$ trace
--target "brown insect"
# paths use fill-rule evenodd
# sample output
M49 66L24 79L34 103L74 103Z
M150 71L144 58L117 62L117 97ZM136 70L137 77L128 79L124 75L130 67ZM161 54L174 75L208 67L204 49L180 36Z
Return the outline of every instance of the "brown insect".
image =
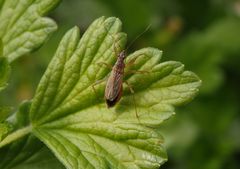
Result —
M111 68L112 70L108 78L105 89L105 93L104 97L108 108L112 107L121 99L122 95L123 87L123 80L125 64L124 61L126 57L126 50L124 50L117 55L117 60L113 67ZM144 33L150 28L150 25L149 25L144 32L143 32L137 37L132 42L129 46ZM125 82L133 95L134 93L134 91L127 81L124 82L124 84ZM127 63L127 65L128 65L132 64L136 59L136 58ZM95 92L94 85L103 81L101 80L100 80L100 81L92 85L93 88ZM146 71L134 71L137 72L146 73ZM134 101L135 109L136 110L135 98L133 97ZM112 67L105 63L104 63L103 64L109 67ZM137 114L137 110L136 112L136 116L138 116ZM115 53L116 53L116 49L114 48L115 49Z
M104 97L108 108L112 107L120 100L122 96L123 86L123 80L125 64L124 61L126 57L126 54L124 49L122 52L118 54L116 63L114 65L112 68L112 70L106 84ZM135 114L138 119L138 116L136 104L134 95L134 91L130 85L127 81L124 81L125 85L126 83L132 94L135 108ZM128 65L132 64L135 60L136 58L132 60L127 64ZM138 72L142 72L140 71L135 71Z
M123 85L123 78L125 65L124 61L126 54L125 56L125 51L123 51L118 55L117 60L114 66L113 67L109 77L106 84L105 91L105 96L104 96L106 103L108 107L113 107L120 99L122 95Z
M124 61L126 57L126 53L124 52L127 50L123 50L122 52L118 54L116 63L115 64L113 67L109 77L107 81L105 89L105 93L104 97L108 108L112 107L121 99L123 87L123 80L125 64ZM145 33L150 27L150 25L148 25L148 27L130 43L129 48L133 43L133 42ZM134 92L131 86L125 80L125 82L128 86L132 94L134 93ZM136 58L132 60L127 64L129 65L134 62ZM140 71L134 71L137 72L142 72ZM136 110L136 106L135 104L135 108ZM115 52L116 54L116 49ZM127 47L126 49L128 49Z
M134 63L134 61L138 58L134 58L127 63L127 65L125 65L124 61L126 57L126 53L124 49L122 52L118 54L116 63L114 65L107 81L105 89L105 93L104 97L108 108L113 107L121 98L122 97L123 85L124 70L125 66L128 66ZM124 82L128 87L129 88L131 93L132 93L134 104L136 116L138 119L138 116L136 104L134 95L134 91L130 84L126 81L124 81ZM147 71L133 71L136 73L150 73Z
M123 83L127 84L127 85L133 95L134 92L132 88L128 83L129 82L125 81L123 82L124 71L125 65L124 61L126 57L126 53L124 49L121 53L117 54L117 60L113 67L112 66L107 64L107 63L102 62L99 64L102 64L106 66L112 70L109 75L107 81L106 85L105 90L104 98L106 102L108 108L112 107L121 99L123 88ZM95 93L96 93L95 87L94 86L106 80L105 78L103 79L98 81L93 84L92 87ZM133 58L128 64L127 62L127 66L133 63L136 59L137 58ZM135 72L139 72L141 71L137 71ZM115 52L116 54L116 49Z

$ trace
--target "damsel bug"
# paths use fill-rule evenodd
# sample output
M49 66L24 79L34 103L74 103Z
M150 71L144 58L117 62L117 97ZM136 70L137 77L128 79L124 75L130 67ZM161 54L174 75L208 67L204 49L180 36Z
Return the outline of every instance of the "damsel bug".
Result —
M144 31L133 40L127 48L118 54L117 55L117 60L113 67L109 65L106 63L102 62L102 64L106 66L111 68L112 71L111 71L106 84L104 98L106 102L108 108L110 108L112 107L121 99L123 90L123 85L124 69L126 66L131 64L137 59L135 58L125 65L124 60L125 62L126 54L126 50L141 36L150 28L150 24ZM92 87L96 94L96 92L94 86L104 81L105 81L105 77L104 79L98 81L93 84ZM134 91L130 85L127 81L124 81L124 82L129 88L131 93L134 94ZM136 111L136 115L138 118L137 112L134 95L133 96L135 109ZM135 71L133 72L140 73L145 73L148 71ZM114 49L115 53L117 53L115 47L114 45Z
M105 89L105 93L104 97L107 105L108 107L112 107L121 99L123 87L123 80L125 64L124 61L126 57L126 52L125 52L133 42L137 39L150 28L150 25L149 25L144 32L143 32L138 36L132 42L127 48L118 54L116 63L115 64L113 67L109 77L107 81ZM125 82L128 86L132 94L134 93L134 92L131 86L126 82ZM144 72L142 71L134 71L137 72ZM134 105L135 103L135 98L134 100ZM136 110L136 106L135 104L135 108ZM136 111L136 115L137 117L137 113ZM133 61L136 59L132 60Z
M104 97L107 105L109 107L113 107L120 99L122 95L122 91L123 87L122 85L123 79L124 70L125 66L124 60L126 55L125 56L125 51L122 51L118 56L117 60L114 66L113 67L109 77L107 81L105 89L105 93Z

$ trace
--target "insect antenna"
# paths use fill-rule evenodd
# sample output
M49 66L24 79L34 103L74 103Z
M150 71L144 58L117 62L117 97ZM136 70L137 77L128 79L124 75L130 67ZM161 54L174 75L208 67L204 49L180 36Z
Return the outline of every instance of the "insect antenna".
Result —
M151 28L152 24L149 24L144 31L139 34L138 36L133 39L125 49L126 52L134 43L137 39L138 39Z

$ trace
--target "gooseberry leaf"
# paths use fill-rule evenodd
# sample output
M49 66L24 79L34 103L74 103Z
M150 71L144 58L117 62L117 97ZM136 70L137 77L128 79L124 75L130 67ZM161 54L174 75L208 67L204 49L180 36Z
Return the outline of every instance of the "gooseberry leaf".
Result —
M55 31L57 27L56 23L52 20L43 16L52 9L59 3L59 0L5 0L2 5L0 11L0 36L2 40L4 48L3 52L3 56L8 58L8 61L11 62L17 58L37 48L44 43L51 33Z
M4 89L7 85L7 81L9 77L10 71L10 67L8 62L6 58L1 56L3 55L3 46L1 38L0 41L0 91ZM0 118L1 120L1 115Z
M0 141L2 141L7 135L11 129L11 127L8 123L4 122L2 123L0 123Z
M11 112L11 107L5 106L1 106L0 109L0 122L6 121L4 120L7 119L8 115L9 116Z
M13 142L2 147L1 139L5 139L5 138L13 133L22 129L25 127L29 127L29 109L32 101L25 101L21 103L17 112L13 114L7 119L0 119L0 134L0 169L28 169L26 168L35 169L41 169L39 168L48 169L56 168L59 169L63 169L64 167L56 158L48 148L37 138L32 134L29 133L23 137ZM5 115L1 117L5 117L7 114L3 112L9 112L10 108L5 107L0 109L0 115ZM6 120L3 123L2 120Z
M30 134L20 139L15 142L0 149L0 158L1 156L0 167L2 169L54 169L52 168L60 169L64 169L64 167L56 158L50 151L39 139L34 136Z
M10 73L10 66L6 58L5 57L1 57L0 55L0 91L4 89L7 85L7 83Z
M183 104L191 100L196 94L201 83L200 79L193 73L188 71L184 71L184 65L178 62L172 61L160 63L162 52L154 48L145 48L137 51L127 57L126 63L130 63L134 59L134 64L126 68L125 80L131 85L134 90L134 96L125 83L123 89L124 93L120 101L115 107L108 109L104 102L104 91L106 80L98 84L97 81L106 78L111 70L107 67L100 63L104 62L106 64L113 65L117 58L116 54L123 50L126 42L126 34L121 32L121 21L113 17L108 18L102 17L94 21L91 25L80 39L79 29L75 27L68 31L63 38L54 56L40 82L30 108L30 119L33 133L49 147L60 161L69 169L92 168L157 168L167 160L167 156L163 146L163 138L156 128L165 120L174 115L174 106ZM138 75L137 71L146 72Z
M1 106L0 109L0 142L5 138L10 131L11 131L12 127L7 121L5 121L10 114L11 112L11 108L6 106Z

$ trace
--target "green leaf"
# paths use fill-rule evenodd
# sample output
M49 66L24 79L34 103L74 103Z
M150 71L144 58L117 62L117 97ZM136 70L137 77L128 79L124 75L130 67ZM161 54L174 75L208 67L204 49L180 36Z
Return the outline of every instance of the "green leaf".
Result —
M30 101L24 101L20 106L18 111L4 122L5 123L0 123L0 161L0 169L24 169L28 168L35 169L41 169L39 168L50 169L54 168L61 169L65 167L59 162L45 145L37 138L31 134L26 135L23 137L1 148L1 137L4 138L10 134L13 134L17 132L25 127L29 125L29 110L31 103ZM10 133L9 131L10 128L13 131ZM2 109L4 110L8 108Z
M11 108L9 107L0 107L0 142L5 138L10 131L11 131L12 127L7 121L5 121L10 114L11 112Z
M2 135L4 134L4 136L0 141L0 148L1 148L27 135L31 132L31 128L29 118L29 111L31 103L30 101L25 101L19 106L19 110L10 116L10 108L4 107L0 109L1 111L1 117L0 122L4 122L2 124L9 128L7 129L9 130L2 130L6 132L1 134L0 135ZM7 124L8 126L5 125ZM11 133L10 131L11 128Z
M8 78L9 78L10 70L10 66L6 58L2 56L3 54L3 46L1 38L0 39L0 91L4 89L5 87L6 89ZM0 116L2 113L1 111L1 113Z
M13 140L19 136L17 135L14 136L18 136L16 137L12 136L14 137L10 136L15 134L14 133L21 130L22 128L24 132L24 127L28 127L29 123L30 125L29 118L29 110L31 103L30 101L24 101L20 106L18 111L12 115L10 117L11 110L13 110L9 107L1 107L0 110L0 147L1 149L3 142L5 145L6 141L8 143L10 139L11 140ZM4 140L2 139L7 138ZM12 139L13 137L14 139ZM10 137L7 137L8 136Z
M14 123L16 128L22 128L20 127L26 126L30 124L29 117L29 112L31 104L31 101L26 100L24 101L23 101L19 107L18 112L17 110L15 120L16 122Z
M19 1L13 0L6 0L3 4L0 15L0 36L2 39L4 47L3 56L8 58L9 62L11 62L17 58L37 48L44 43L51 33L57 29L57 26L54 21L50 19L43 16L52 9L59 3L59 0L17 0Z
M3 46L1 38L0 40L0 91L4 89L7 85L7 81L9 77L10 71L10 67L8 62L6 58L2 57L3 51Z
M121 32L121 23L119 19L113 17L109 18L102 17L94 21L79 41L80 37L79 29L75 27L67 32L60 43L58 48L44 75L41 80L31 106L30 111L30 118L33 129L33 133L45 143L54 153L61 162L68 168L74 169L87 168L157 168L168 159L162 144L163 138L155 128L172 115L174 110L173 106L183 104L192 99L196 94L201 83L198 77L193 73L188 71L184 71L184 67L181 63L172 61L160 63L161 53L158 49L152 48L148 48L142 49L128 56L126 62L136 58L134 65L125 69L144 70L150 72L143 74L126 74L125 78L133 88L135 93L137 112L139 117L137 119L133 97L125 83L124 86L124 91L122 99L114 108L108 109L105 104L103 99L104 93L105 82L95 86L95 93L91 86L98 80L103 79L110 73L110 69L103 66L99 66L100 61L112 65L116 60L116 54L114 48L119 53L124 47L126 40L126 35Z
M6 107L0 107L0 122L2 122L10 115L12 108L10 107L4 106Z
M64 168L62 164L60 163L43 143L33 135L28 135L13 143L7 146L0 149L0 157L1 159L0 164L0 168L3 169L41 169L51 169L55 168L58 169L62 169Z
M46 146L43 146L41 149L30 156L26 159L22 161L24 162L19 163L13 167L11 168L14 169L65 169L65 168Z
M5 138L11 129L11 128L10 124L9 124L5 122L6 123L0 123L0 142Z
M0 91L4 89L7 85L7 83L10 73L10 66L6 58L5 57L1 57L0 55Z

